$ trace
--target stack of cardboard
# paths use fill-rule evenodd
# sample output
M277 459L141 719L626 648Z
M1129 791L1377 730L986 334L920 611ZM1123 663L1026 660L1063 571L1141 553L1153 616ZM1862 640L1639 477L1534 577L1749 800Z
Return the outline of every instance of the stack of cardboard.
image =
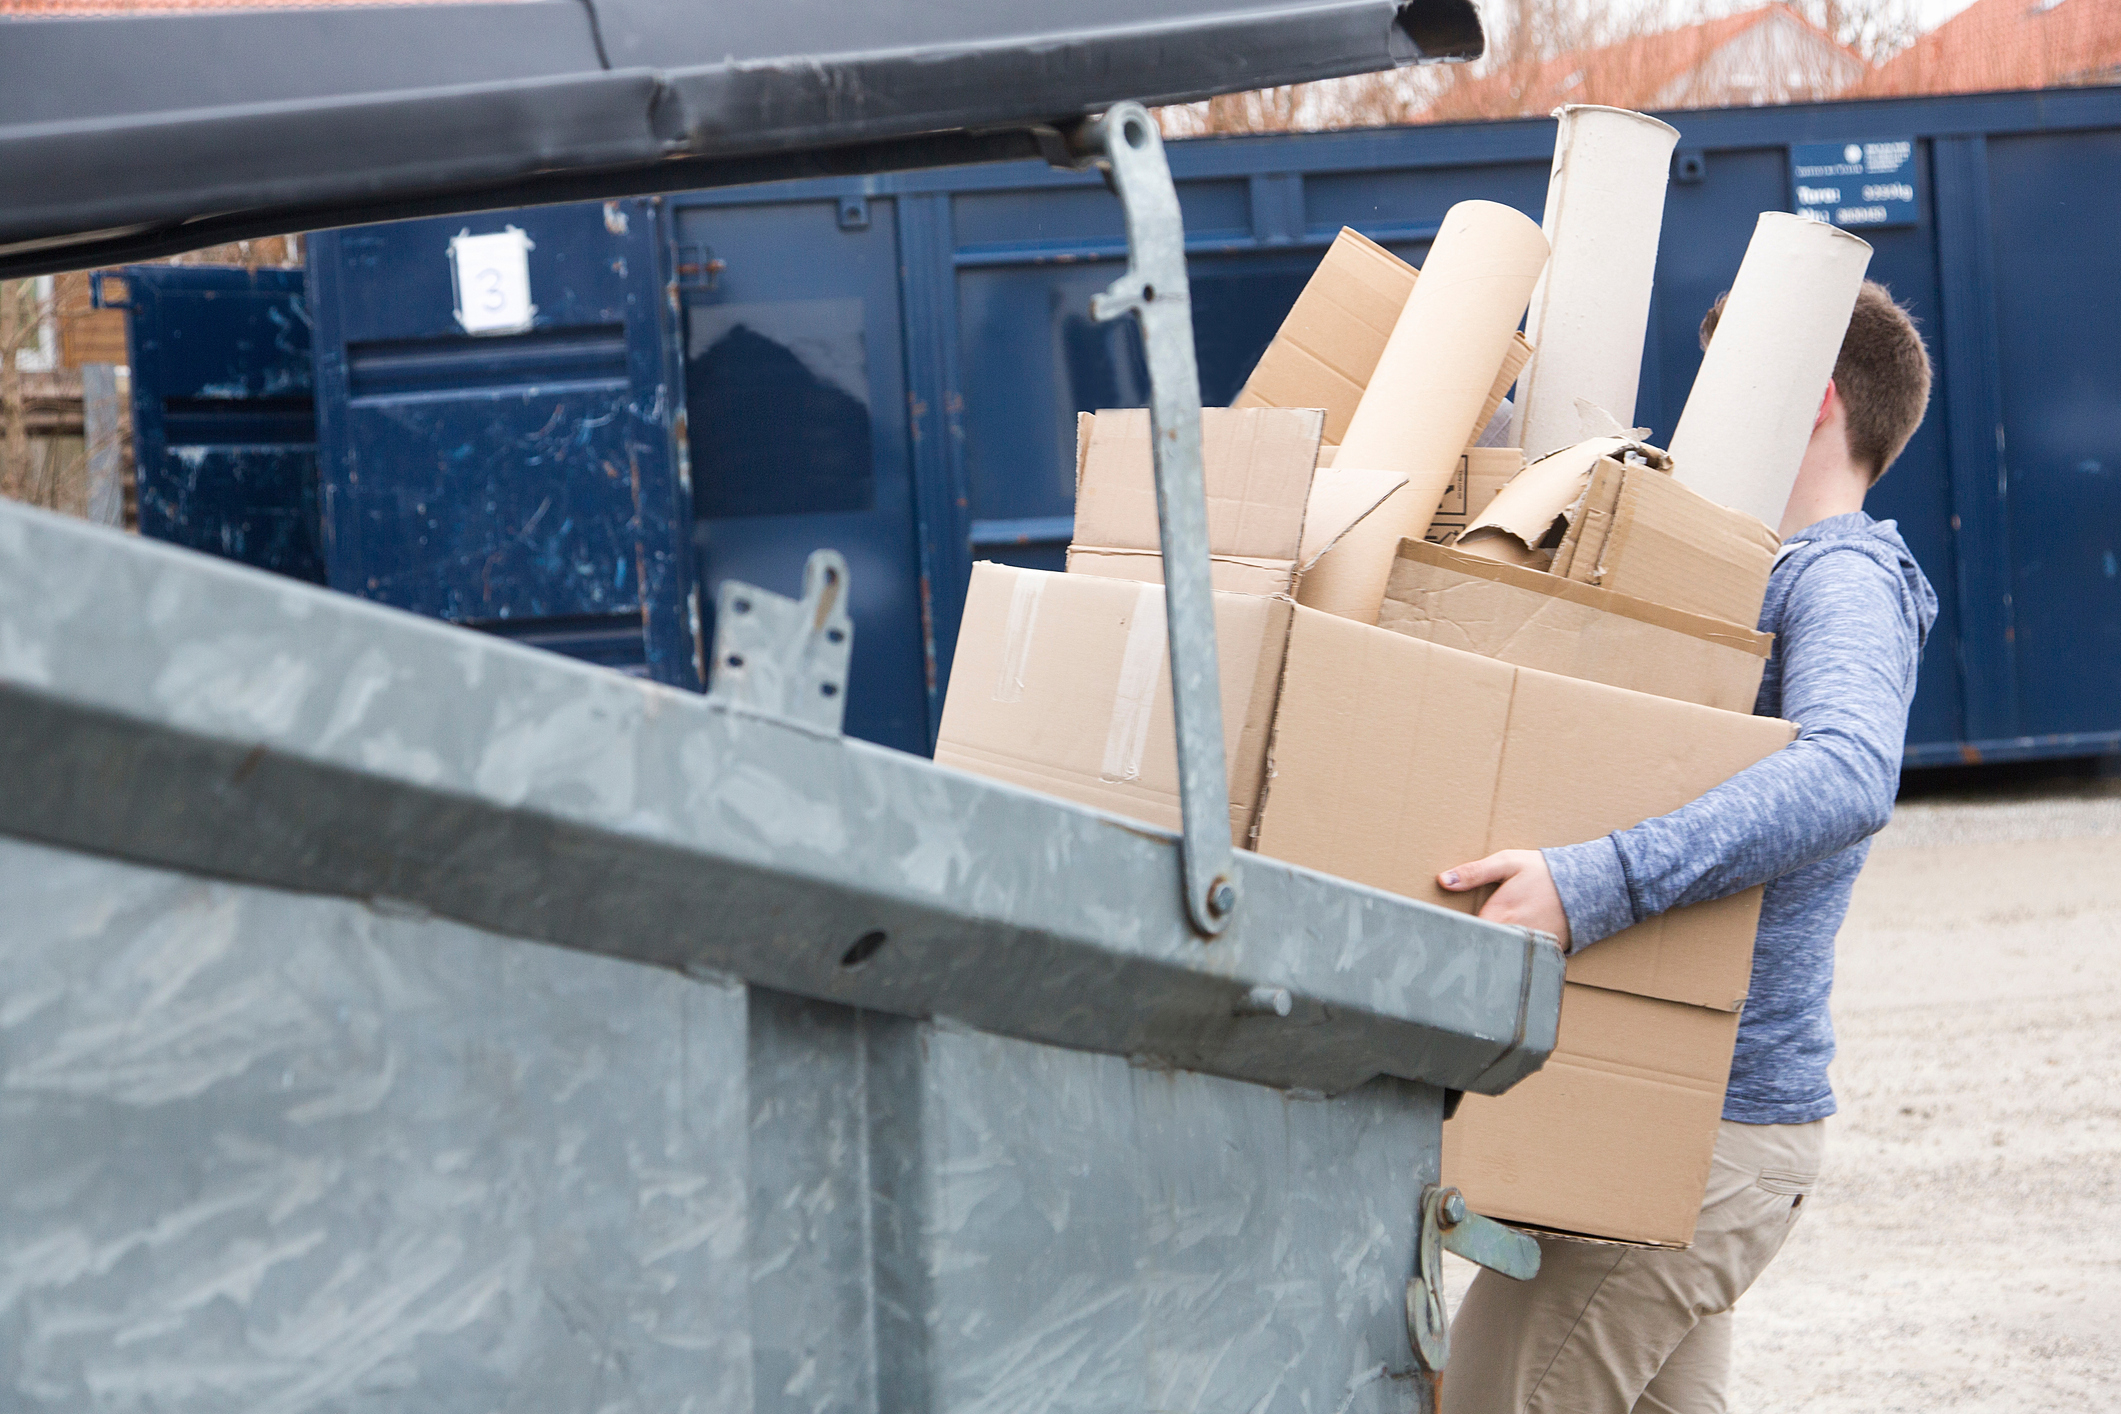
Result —
M1394 489L1392 478L1315 468L1322 421L1315 409L1207 409L1203 429L1233 838L1261 852L1460 911L1480 901L1440 890L1436 871L1497 849L1586 840L1678 807L1789 741L1789 724L1745 715L1767 650L1764 636L1616 593L1410 541L1402 543L1384 626L1367 625L1295 603L1305 569ZM1560 1046L1545 1070L1498 1100L1470 1097L1446 1131L1449 1176L1481 1210L1515 1221L1615 1240L1685 1243L1702 1189L1757 917L1758 890L1657 918L1572 959ZM983 563L973 571L936 760L1170 829L1180 821L1147 414L1123 410L1084 418L1079 434L1078 533L1063 575Z
M1538 229L1508 209L1469 202L1447 216L1424 275L1351 231L1337 239L1233 407L1203 413L1203 448L1233 837L1247 848L1463 912L1486 900L1439 889L1438 871L1497 851L1589 841L1679 808L1791 741L1792 724L1751 714L1770 644L1754 627L1779 542L1763 523L1703 498L1608 410L1577 400L1587 437L1525 466L1519 449L1472 447L1533 352L1515 329L1549 248ZM1501 1097L1469 1096L1445 1131L1445 1174L1479 1211L1532 1227L1614 1242L1688 1244L1709 1168L1761 902L1757 889L1651 918L1570 958L1558 1047L1545 1068ZM935 759L1165 828L1180 825L1149 421L1143 411L1086 413L1078 426L1076 535L1062 575L982 563L974 568ZM1640 319L1570 320L1554 305L1589 277L1544 286L1545 323L1574 341L1550 371L1639 353ZM1655 254L1655 226L1629 244L1645 271ZM1549 385L1547 426L1567 405Z

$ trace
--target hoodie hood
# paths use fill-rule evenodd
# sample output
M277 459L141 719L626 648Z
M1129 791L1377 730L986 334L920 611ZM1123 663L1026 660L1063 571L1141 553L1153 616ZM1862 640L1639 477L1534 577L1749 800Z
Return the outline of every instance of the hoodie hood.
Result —
M1826 518L1792 535L1783 545L1775 563L1774 578L1788 583L1803 564L1824 553L1850 551L1864 554L1898 574L1907 595L1904 606L1917 631L1918 653L1936 619L1940 605L1936 593L1891 520L1876 520L1861 511ZM1778 608L1783 595L1770 591L1769 602Z

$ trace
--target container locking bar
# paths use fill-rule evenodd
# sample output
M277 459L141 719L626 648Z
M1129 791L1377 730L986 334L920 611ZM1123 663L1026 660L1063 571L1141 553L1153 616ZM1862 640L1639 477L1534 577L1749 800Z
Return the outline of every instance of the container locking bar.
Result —
M1449 1321L1444 1299L1441 1254L1444 1250L1517 1281L1531 1280L1540 1268L1540 1250L1533 1239L1470 1210L1457 1188L1426 1185L1420 1207L1415 1274L1407 1281L1405 1311L1409 1343L1426 1382L1432 1411L1440 1405L1440 1378L1449 1358Z
M1182 870L1188 916L1202 934L1219 935L1239 905L1228 815L1228 794L1201 446L1201 408L1185 259L1182 214L1156 123L1143 106L1130 100L1076 130L1071 139L1077 165L1101 165L1124 207L1129 249L1128 272L1092 301L1092 317L1105 322L1132 313L1140 322L1151 390L1151 422L1183 825Z

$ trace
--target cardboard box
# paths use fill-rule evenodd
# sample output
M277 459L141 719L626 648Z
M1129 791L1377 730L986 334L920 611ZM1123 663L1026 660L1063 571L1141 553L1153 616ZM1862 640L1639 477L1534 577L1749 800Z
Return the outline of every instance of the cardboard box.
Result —
M1173 830L1182 828L1161 584L1082 573L1054 574L981 562L974 565L934 759L948 765ZM1248 843L1267 768L1268 740L1293 602L1282 596L1217 592L1215 601L1232 837Z
M1433 543L1448 544L1464 527L1483 514L1502 489L1524 469L1523 455L1515 448L1470 448L1462 455L1455 475L1424 538Z
M1658 449L1617 434L1591 438L1546 455L1524 467L1468 524L1455 543L1470 555L1548 570L1572 515L1580 510L1593 470L1601 459L1642 460L1657 467L1670 467L1669 459Z
M1616 1244L1677 1248L1690 1245L1706 1187L1739 1018L1737 1011L1686 1005L1570 982L1564 986L1558 1045L1543 1067L1498 1098L1467 1094L1443 1131L1442 1182L1459 1188L1475 1211L1521 1227Z
M1792 726L1526 669L1296 606L1284 597L1219 593L1216 602L1233 836L1265 853L1464 912L1480 901L1440 890L1435 872L1497 849L1592 839L1678 807L1790 741ZM1625 1242L1686 1244L1707 1176L1760 904L1758 889L1654 918L1571 958L1561 1046L1546 1069L1497 1099L1469 1098L1446 1132L1445 1172L1478 1210L1515 1222ZM1175 830L1180 818L1160 586L1083 574L1053 574L983 563L974 569L935 760Z
M1753 516L1711 502L1667 474L1607 458L1595 464L1580 503L1554 555L1554 574L1731 623L1756 625L1781 541L1774 531Z
M1441 892L1434 871L1504 848L1589 840L1677 808L1789 742L1793 726L1521 669L1299 609L1291 629L1256 845L1260 851L1446 906L1471 909L1477 900ZM1468 1096L1445 1131L1444 1180L1462 1189L1475 1210L1512 1222L1609 1240L1676 1247L1690 1243L1716 1136L1738 1016L1749 982L1759 889L1655 917L1570 958L1558 1048L1545 1067L1501 1097ZM1376 703L1402 704L1404 713L1375 711Z
M1204 426L1213 568L1220 584L1215 600L1232 838L1264 852L1463 912L1480 900L1440 890L1436 871L1500 848L1587 840L1677 807L1789 741L1790 725L1541 672L1298 606L1289 598L1306 562L1389 489L1313 472L1317 413L1220 409ZM1521 1084L1500 1100L1466 1105L1452 1127L1453 1174L1478 1208L1516 1221L1632 1242L1685 1242L1704 1186L1757 918L1759 890L1656 918L1571 959L1569 991L1592 999L1564 1002L1564 1048L1551 1063L1567 1086ZM973 568L935 760L1173 830L1181 820L1146 415L1105 414L1081 424L1077 537L1066 575L981 563ZM1581 1191L1572 1176L1600 1164L1627 1200ZM1580 1113L1601 1116L1597 1131L1523 1141Z
M1480 558L1437 545L1405 539L1393 569L1379 619L1380 627L1521 666L1736 712L1751 711L1773 638L1769 635L1514 565Z
M1252 594L1292 594L1305 568L1406 481L1397 473L1317 468L1323 414L1317 409L1203 409L1202 434L1212 580L1217 589ZM1069 572L1161 584L1162 568L1149 413L1141 408L1078 415L1077 487L1074 538L1066 557Z
M1451 482L1446 489L1424 538L1431 543L1448 544L1474 519L1482 515L1506 485L1525 468L1522 453L1513 448L1472 448L1462 453ZM1322 470L1333 467L1339 449L1328 444L1320 447L1318 465Z
M1324 441L1338 447L1418 277L1416 268L1350 228L1342 228L1232 405L1236 407L1320 408L1325 412ZM1474 429L1485 428L1530 356L1531 347L1520 334L1515 337Z

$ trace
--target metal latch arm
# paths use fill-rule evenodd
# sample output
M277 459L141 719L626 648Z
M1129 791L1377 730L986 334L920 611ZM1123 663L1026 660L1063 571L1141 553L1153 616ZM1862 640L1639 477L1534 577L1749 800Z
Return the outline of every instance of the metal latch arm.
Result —
M1141 104L1124 101L1073 133L1079 160L1103 165L1125 211L1129 253L1128 272L1092 301L1092 317L1105 322L1131 313L1139 320L1150 381L1152 435L1183 823L1182 870L1188 916L1200 932L1212 936L1222 931L1239 903L1228 813L1227 779L1201 449L1201 413L1181 210L1156 123Z
M1539 1270L1540 1252L1535 1240L1470 1210L1458 1189L1428 1184L1422 1197L1415 1273L1407 1284L1405 1303L1409 1343L1422 1370L1433 1379L1445 1368L1449 1357L1449 1321L1443 1293L1441 1254L1445 1250L1512 1279L1529 1281Z

